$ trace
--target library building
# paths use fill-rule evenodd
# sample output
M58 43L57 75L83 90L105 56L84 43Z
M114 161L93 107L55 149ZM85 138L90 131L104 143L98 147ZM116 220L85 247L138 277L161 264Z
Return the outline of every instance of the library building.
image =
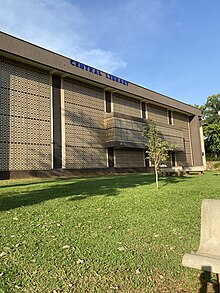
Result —
M203 135L201 124L201 111L194 107L126 80L77 61L63 56L7 34L0 32L0 179L36 177L87 175L120 173L125 172L151 172L152 164L148 159L146 153L146 138L142 134L144 125L148 119L153 120L157 125L161 138L176 146L165 163L168 168L203 168L205 164L205 159Z

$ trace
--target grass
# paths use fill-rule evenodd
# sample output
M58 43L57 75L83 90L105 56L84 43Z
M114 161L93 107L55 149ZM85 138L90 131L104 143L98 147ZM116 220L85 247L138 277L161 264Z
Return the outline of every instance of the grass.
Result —
M200 211L202 198L213 198L220 199L220 190L219 177L216 172L207 172L204 176L195 175L160 178L160 191L156 190L153 175L137 174L103 177L65 179L47 179L0 181L0 292L118 292L197 292L202 285L199 271L182 267L181 263L183 254L192 250L197 250L200 236Z

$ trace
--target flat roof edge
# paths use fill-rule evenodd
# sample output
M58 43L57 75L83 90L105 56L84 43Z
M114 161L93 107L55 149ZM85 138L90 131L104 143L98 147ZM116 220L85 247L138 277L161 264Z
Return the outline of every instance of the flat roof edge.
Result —
M80 77L105 86L110 87L123 92L137 96L152 102L164 105L167 107L178 109L189 114L201 116L201 111L199 109L180 101L144 87L125 80L122 78L115 76L82 63L77 64L75 60L69 58L57 53L41 47L3 32L0 32L0 50L11 55L43 65L50 68L72 75ZM83 70L83 65L87 66Z

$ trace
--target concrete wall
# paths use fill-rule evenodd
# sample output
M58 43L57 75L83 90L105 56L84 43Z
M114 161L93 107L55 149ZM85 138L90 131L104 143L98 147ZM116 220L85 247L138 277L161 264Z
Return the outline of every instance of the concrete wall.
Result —
M203 164L202 154L202 150L200 134L200 126L199 117L197 116L193 116L188 120L190 121L189 125L190 131L191 144L192 154L192 165L195 166L202 166Z

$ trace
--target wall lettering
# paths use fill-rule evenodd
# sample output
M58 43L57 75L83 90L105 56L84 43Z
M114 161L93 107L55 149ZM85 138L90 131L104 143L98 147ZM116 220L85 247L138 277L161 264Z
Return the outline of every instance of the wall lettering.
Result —
M108 79L112 80L112 81L120 83L124 85L128 86L129 82L123 79L116 76L112 75L108 73L104 73L100 70L87 65L79 62L72 59L70 59L70 64L83 70L85 70L92 73L100 76L104 76Z

